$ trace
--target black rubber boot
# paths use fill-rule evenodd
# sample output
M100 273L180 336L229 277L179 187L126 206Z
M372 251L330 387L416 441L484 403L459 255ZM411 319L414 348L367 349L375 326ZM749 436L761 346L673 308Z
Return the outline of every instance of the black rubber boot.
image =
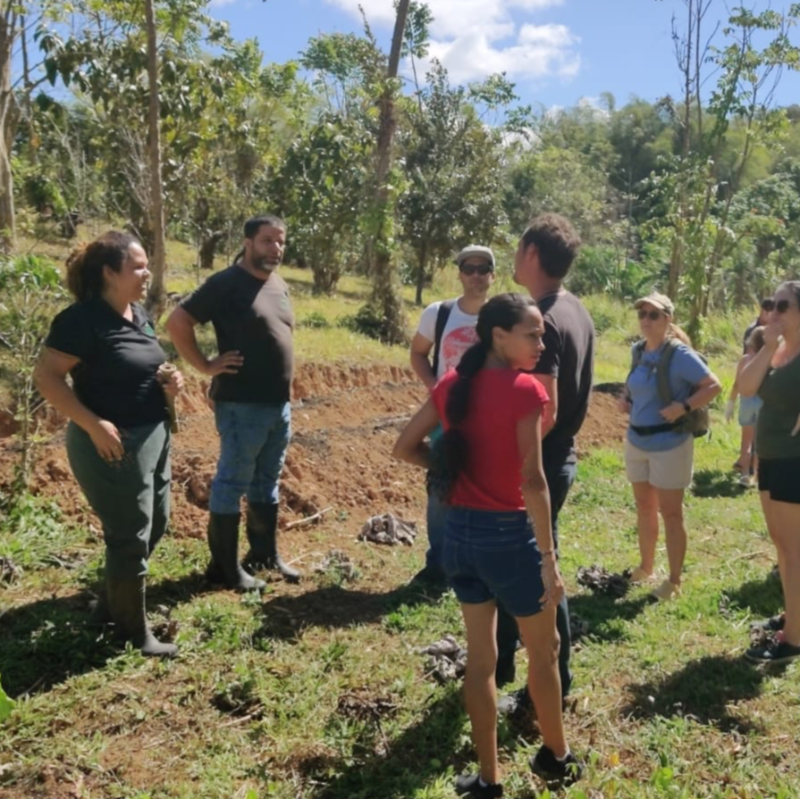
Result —
M160 642L153 634L147 621L145 606L145 577L138 577L132 579L107 581L107 591L110 614L121 636L130 641L146 656L173 657L178 653L177 645Z
M254 570L265 569L278 571L286 581L293 583L300 582L300 572L284 563L277 551L278 504L254 503L248 502L246 529L250 550L244 560L244 564L250 569Z
M267 585L262 581L253 577L243 570L238 560L238 543L240 514L218 514L211 511L208 529L208 541L212 559L206 572L206 576L211 582L223 584L227 587L239 591L262 590Z

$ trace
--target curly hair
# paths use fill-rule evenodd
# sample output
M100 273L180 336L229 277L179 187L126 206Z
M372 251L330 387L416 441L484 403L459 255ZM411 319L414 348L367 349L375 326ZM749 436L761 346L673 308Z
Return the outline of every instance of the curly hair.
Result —
M113 230L107 232L96 239L73 250L66 261L67 281L68 288L78 301L84 301L101 294L104 287L103 267L108 266L113 272L119 272L128 256L131 245L140 243L135 237L127 233Z

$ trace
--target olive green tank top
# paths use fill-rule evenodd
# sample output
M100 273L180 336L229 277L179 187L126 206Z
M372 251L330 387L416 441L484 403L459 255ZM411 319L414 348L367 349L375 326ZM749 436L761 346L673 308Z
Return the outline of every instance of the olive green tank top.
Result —
M800 434L790 436L800 414L800 355L784 366L770 369L759 389L758 394L764 401L758 417L756 433L756 448L759 458L770 459L800 459Z

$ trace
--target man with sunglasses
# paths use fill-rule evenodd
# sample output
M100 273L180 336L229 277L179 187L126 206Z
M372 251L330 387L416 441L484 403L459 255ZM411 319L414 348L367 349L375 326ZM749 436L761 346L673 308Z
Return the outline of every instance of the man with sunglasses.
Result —
M456 367L464 354L477 340L476 325L479 311L486 301L495 276L495 258L491 248L480 245L469 245L461 250L455 259L464 293L459 297L451 300L434 302L424 310L410 348L410 360L412 368L429 391L447 371ZM447 586L442 564L442 553L447 506L429 492L427 511L427 524L429 548L426 554L426 567L413 579L440 588ZM432 440L442 432L435 431Z

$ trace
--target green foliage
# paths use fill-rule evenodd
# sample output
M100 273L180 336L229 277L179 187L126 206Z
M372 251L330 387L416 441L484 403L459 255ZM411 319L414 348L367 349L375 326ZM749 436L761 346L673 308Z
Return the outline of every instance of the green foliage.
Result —
M0 683L0 723L3 723L10 715L13 710L15 703L6 694L2 687L2 683Z
M37 497L26 491L19 490L6 494L0 493L0 554L10 559L19 566L25 568L40 568L49 564L58 563L57 555L68 542L68 531L57 503Z
M362 334L374 339L383 341L385 337L385 320L382 313L371 304L367 303L360 307L356 314L352 315L343 315L338 319L337 324L353 332Z
M27 487L36 442L37 424L36 413L41 404L33 383L33 371L48 332L51 319L64 303L66 296L57 269L46 259L30 255L18 257L0 264L0 340L6 352L3 359L11 377L13 412L18 425L17 436L20 446L17 479L23 488Z

